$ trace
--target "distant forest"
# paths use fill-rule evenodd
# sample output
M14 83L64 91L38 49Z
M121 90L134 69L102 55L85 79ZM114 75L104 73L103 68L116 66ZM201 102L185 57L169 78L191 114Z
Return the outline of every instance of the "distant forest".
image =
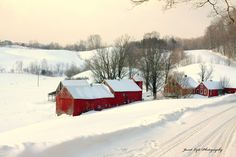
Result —
M31 41L27 43L21 42L15 42L8 40L6 40L0 41L0 46L9 46L16 45L30 48L34 48L52 50L62 50L79 51L85 51L94 49L101 48L101 39L100 35L94 34L95 35L91 35L86 39L88 40L80 40L80 41L73 44L65 45L67 46L62 46L58 43L54 42L52 42L48 44L44 44L40 43L37 41Z

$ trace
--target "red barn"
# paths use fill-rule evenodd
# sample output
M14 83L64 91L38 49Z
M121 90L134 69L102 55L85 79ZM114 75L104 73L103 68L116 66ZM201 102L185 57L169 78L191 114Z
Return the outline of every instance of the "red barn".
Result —
M187 76L181 79L182 80L176 81L175 79L170 77L167 82L164 87L164 95L167 96L174 96L172 97L179 96L184 96L189 94L193 94L195 93L195 89L197 86L198 85L197 82L190 77L187 77Z
M235 84L231 82L231 83L228 84L224 89L225 93L230 93L228 94L232 93L236 93L236 84Z
M229 87L225 87L227 88L224 88L225 93L230 93L228 94L232 93L236 93L236 88Z
M84 112L86 112L90 110L100 110L104 108L112 107L114 103L114 96L106 86L102 84L98 84L100 85L92 85L86 86L88 85L72 86L64 86L61 90L56 97L56 109L57 115L63 114L64 113L75 116L79 115Z
M203 82L199 84L195 90L195 93L198 94L205 96L211 97L214 96L222 95L223 93L223 89L220 83L221 82L215 81L205 81L207 82Z
M138 73L136 74L132 77L132 79L142 90L143 88L143 80L144 82L143 78L143 76L142 78L140 73Z
M137 83L136 84L133 80L125 79L123 80L106 80L105 79L104 84L108 86L112 93L114 94L115 98L115 102L113 102L117 105L120 105L130 103L136 101L141 101L142 99L142 89L139 87Z
M104 84L90 84L84 80L63 80L58 86L56 92L56 112L58 116L64 113L74 116L80 115L81 113L86 112L90 110L101 110L107 108L113 107L119 105L126 104L131 102L138 101L142 100L142 91L140 87L132 80L108 80L104 81Z

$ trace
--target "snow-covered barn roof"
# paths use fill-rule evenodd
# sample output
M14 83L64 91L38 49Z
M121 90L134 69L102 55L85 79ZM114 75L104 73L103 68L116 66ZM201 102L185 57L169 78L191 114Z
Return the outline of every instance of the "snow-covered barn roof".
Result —
M202 83L209 89L222 89L222 87L219 81L206 81Z
M186 84L183 85L183 87L190 88L195 88L199 85L198 84L193 78L189 77L185 77L184 80L185 78Z
M89 86L90 85L88 81L86 80L64 80L60 82L64 85L62 86Z
M66 87L71 94L74 99L89 99L106 98L113 98L114 96L106 86L102 84L95 84L97 85L81 86L70 86Z
M116 92L126 92L131 91L129 92L137 91L141 91L141 88L132 80L126 79L122 79L124 80L105 80L105 81L108 85L109 86Z

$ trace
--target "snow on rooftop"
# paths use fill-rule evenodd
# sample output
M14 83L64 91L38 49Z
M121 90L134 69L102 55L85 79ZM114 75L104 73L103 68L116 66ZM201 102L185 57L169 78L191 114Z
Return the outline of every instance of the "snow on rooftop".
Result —
M105 81L113 90L117 92L132 91L141 91L140 87L132 80L126 79L122 79L124 80L105 80Z
M202 83L209 89L222 89L222 87L219 81L206 81Z
M86 80L64 80L60 82L64 85L62 86L89 86L90 85L88 81Z
M185 80L186 78L186 83L187 83L185 87L190 88L195 88L199 85L198 84L194 79L190 77L186 77Z
M106 86L102 84L94 84L96 85L82 86L68 86L67 88L68 90L71 94L73 98L78 99L89 99L106 98L113 98L114 96Z

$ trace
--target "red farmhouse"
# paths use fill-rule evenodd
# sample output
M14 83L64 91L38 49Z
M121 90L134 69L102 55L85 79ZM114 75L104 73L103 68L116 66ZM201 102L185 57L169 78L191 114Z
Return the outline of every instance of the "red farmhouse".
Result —
M195 90L195 93L198 94L205 96L211 97L214 96L222 95L223 93L223 89L220 83L221 82L215 81L205 81L207 82L203 82L199 84Z
M197 86L198 85L197 82L190 77L184 77L184 78L180 80L182 81L177 81L173 78L169 77L167 82L165 86L164 87L164 95L167 96L174 97L179 95L183 96L191 94L193 94L195 93L195 89Z
M142 100L142 91L136 83L132 80L107 80L103 82L106 84L95 84L93 85L84 80L65 80L60 83L57 89L56 102L56 112L58 116L64 113L75 116L79 115L84 112L91 110L99 110L116 106L136 101Z

